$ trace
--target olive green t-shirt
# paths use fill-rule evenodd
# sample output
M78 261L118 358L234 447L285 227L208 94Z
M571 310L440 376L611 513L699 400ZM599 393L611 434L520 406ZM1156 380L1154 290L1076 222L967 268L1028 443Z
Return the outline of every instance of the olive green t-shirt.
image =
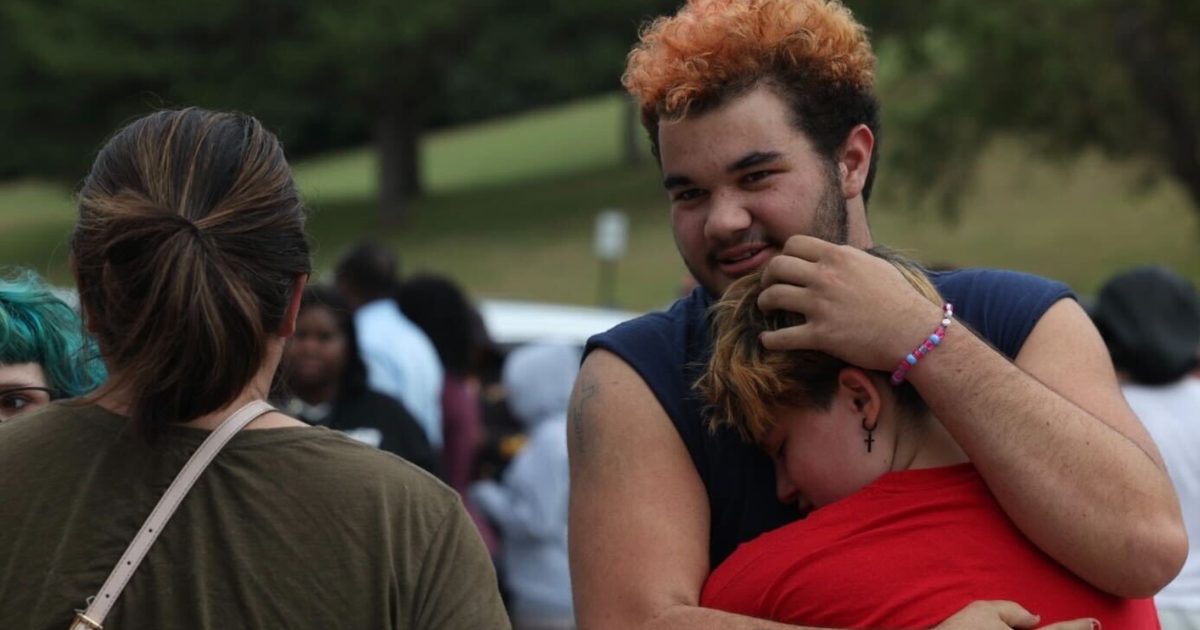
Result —
M245 430L234 437L199 478L123 592L104 625L106 630L165 629L360 629L481 630L509 628L489 556L455 492L411 464L321 427ZM96 593L168 485L209 432L180 426L170 427L162 443L153 448L133 435L126 419L99 407L58 405L0 424L0 628L66 630L74 615Z

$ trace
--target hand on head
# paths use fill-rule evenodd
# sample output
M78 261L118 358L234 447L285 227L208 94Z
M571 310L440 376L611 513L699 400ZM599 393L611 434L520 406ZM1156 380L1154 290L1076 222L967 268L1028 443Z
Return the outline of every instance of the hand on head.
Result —
M783 252L768 263L763 274L764 289L757 304L764 312L785 311L804 315L804 323L764 334L760 340L770 350L819 350L866 369L891 371L901 359L929 335L944 315L937 302L922 294L894 263L856 248L833 244L808 236L795 236L787 242Z

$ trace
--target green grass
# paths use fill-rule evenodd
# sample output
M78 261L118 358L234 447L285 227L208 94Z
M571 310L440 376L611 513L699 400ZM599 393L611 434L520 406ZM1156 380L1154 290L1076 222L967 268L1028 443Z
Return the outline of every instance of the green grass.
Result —
M411 219L403 231L386 236L397 244L406 272L433 271L459 279L476 295L590 304L596 300L598 269L592 255L591 232L597 208L622 207L630 213L632 230L628 256L618 269L620 303L646 308L664 303L684 271L675 253L653 168L610 167L584 173L433 196L414 204ZM363 234L387 235L376 224L373 204L367 202L317 202L310 227L317 241L316 262L319 273L329 270L344 245Z
M434 133L424 141L422 171L428 191L434 195L485 186L498 185L599 169L615 164L620 154L620 136L616 131L621 120L623 96L612 94L559 107L532 111L500 120ZM378 166L375 154L366 148L309 160L296 166L296 173L309 197L330 201L361 200L373 194Z
M618 268L618 300L623 306L642 309L660 306L673 297L684 270L671 238L665 201L652 161L636 167L619 167L621 100L614 95L431 135L424 140L424 170L431 194L415 202L403 230L386 230L377 223L373 205L375 161L369 150L347 151L297 163L296 176L309 202L318 273L323 275L348 243L365 234L395 242L407 273L423 270L444 273L462 282L476 296L507 297L585 304L596 302L598 267L590 251L595 214L602 208L621 207L630 213L632 225L629 252ZM968 186L960 219L951 225L925 206L912 208L887 195L888 173L882 173L871 215L876 240L901 248L927 263L1016 268L1064 280L1083 293L1091 292L1113 272L1142 262L1168 264L1200 282L1200 221L1182 191L1167 179L1138 191L1137 170L1090 154L1061 165L1034 158L1022 147L1010 141L991 147L983 158L979 177ZM0 264L28 264L59 282L67 282L65 238L73 213L69 191L49 184L30 181L0 184Z
M1165 264L1200 283L1200 218L1180 187L1166 178L1147 188L1134 167L1114 163L1092 152L1067 163L1058 164L1034 158L1015 142L1002 142L990 147L981 164L980 175L968 189L960 221L950 223L940 220L930 208L905 209L887 199L871 212L875 239L904 248L923 262L1019 269L1063 280L1082 293L1093 293L1111 274L1138 264ZM886 187L886 176L878 184Z
M31 267L45 274L58 283L68 280L65 236L74 219L74 210L71 192L64 187L34 180L0 183L0 265L19 265Z

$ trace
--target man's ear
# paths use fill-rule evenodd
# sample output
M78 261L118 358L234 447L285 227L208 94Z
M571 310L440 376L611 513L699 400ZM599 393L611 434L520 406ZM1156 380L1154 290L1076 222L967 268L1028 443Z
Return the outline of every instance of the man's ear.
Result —
M295 278L293 286L293 292L287 310L286 310L277 335L282 338L289 338L295 333L296 325L305 287L309 278L308 274L301 274Z
M858 124L848 135L837 156L840 183L843 195L847 199L852 199L861 195L869 173L875 142L873 134L866 125Z
M865 422L865 427L872 430L876 428L882 408L882 394L871 377L865 370L855 367L842 368L838 378L838 388L840 400L850 403L853 414Z

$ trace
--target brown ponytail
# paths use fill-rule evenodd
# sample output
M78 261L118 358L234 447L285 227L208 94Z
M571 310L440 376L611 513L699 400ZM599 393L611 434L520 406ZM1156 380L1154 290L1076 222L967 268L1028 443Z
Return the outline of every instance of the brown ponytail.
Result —
M158 112L138 119L121 130L102 148L79 194L79 219L71 240L82 305L113 378L103 391L122 390L132 395L132 418L140 434L153 441L167 422L187 422L229 405L247 386L265 360L268 336L279 331L296 277L311 271L302 206L280 143L251 116L192 108Z

